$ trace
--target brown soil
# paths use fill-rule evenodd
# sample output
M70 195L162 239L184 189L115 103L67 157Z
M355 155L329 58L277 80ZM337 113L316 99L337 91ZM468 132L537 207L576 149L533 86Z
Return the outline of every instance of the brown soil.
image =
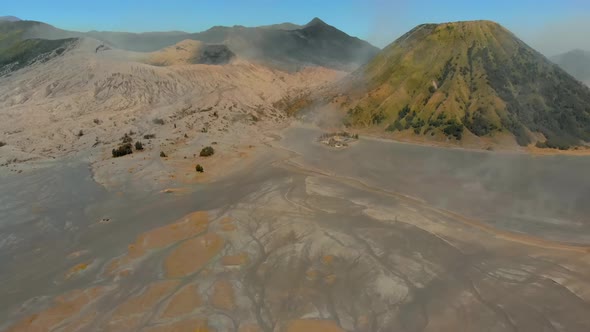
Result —
M225 280L220 280L215 282L212 296L210 300L212 306L218 309L229 311L235 308L235 299L234 290L232 285L229 281Z
M208 261L220 252L224 245L224 240L218 235L214 233L207 233L207 234L186 241L177 248L166 258L164 263L167 277L173 278L182 277L193 273L199 270L206 265Z
M286 329L286 332L344 332L334 321L328 320L302 319L290 321Z
M253 323L244 323L246 324L241 324L238 330L238 332L262 332L262 330L257 324Z
M144 330L151 332L172 332L170 331L179 332L215 332L215 329L213 329L208 326L208 322L206 318L195 318L193 319L187 320L165 325L160 325Z
M142 293L127 300L116 308L109 324L112 329L115 330L131 329L137 326L140 321L142 316L147 312L151 311L155 305L171 292L172 289L178 285L179 281L167 280L158 282L152 284Z
M70 279L76 275L83 272L84 271L92 264L92 261L85 263L81 263L74 266L67 271L65 275L65 279Z
M56 327L67 319L75 315L79 312L86 306L94 301L102 295L107 290L103 287L96 287L83 290L76 290L61 296L56 297L54 301L54 305L47 309L24 319L5 332L15 332L19 331L34 332L48 331Z
M176 222L144 233L138 237L134 244L128 245L128 255L113 260L107 268L107 273L111 274L132 261L144 255L148 250L159 249L166 247L172 244L197 235L205 231L208 226L208 216L207 212L199 211L190 214L182 218Z
M222 230L227 232L236 230L236 226L232 224L225 224L223 225L222 226Z
M85 331L85 329L84 328L91 324L98 315L98 312L94 311L92 311L87 313L76 319L70 323L62 330L60 331L64 332L68 332Z
M245 253L239 253L241 254L225 256L222 259L222 264L226 266L238 266L246 264L248 260L248 255Z
M191 284L184 287L175 294L170 300L161 316L163 318L171 318L181 316L190 313L198 307L202 306L202 300L199 293L197 284Z

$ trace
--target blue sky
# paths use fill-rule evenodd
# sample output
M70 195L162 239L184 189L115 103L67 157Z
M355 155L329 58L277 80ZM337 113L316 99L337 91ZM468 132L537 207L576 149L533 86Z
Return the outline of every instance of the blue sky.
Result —
M13 15L25 19L42 21L66 29L85 31L89 30L148 31L180 30L192 32L205 30L214 25L240 25L253 26L284 22L305 23L316 16L352 35L368 40L378 46L384 46L419 23L480 19L489 19L501 23L532 44L538 43L545 52L551 53L551 48L570 47L564 45L558 46L547 44L546 36L548 31L560 29L566 32L570 29L590 28L590 6L590 0L498 0L492 1L480 0L423 0L419 1L381 0L341 0L335 1L281 0L219 0L215 1L179 0L51 0L27 0L15 1L1 0L0 15ZM568 45L588 39L585 34L589 29L570 41ZM556 42L563 44L564 40Z

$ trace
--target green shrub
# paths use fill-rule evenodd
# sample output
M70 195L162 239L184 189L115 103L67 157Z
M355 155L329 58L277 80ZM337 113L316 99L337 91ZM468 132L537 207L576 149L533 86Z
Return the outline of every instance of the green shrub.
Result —
M391 124L386 127L386 131L390 131L392 132L398 130L398 131L402 131L404 128L398 118L397 120L393 121L395 122Z
M136 151L137 150L143 150L144 148L142 142L138 141L135 144Z
M156 137L156 135L154 134L147 134L142 137L145 139L152 139Z
M462 124L458 122L454 119L447 121L447 125L443 128L443 132L448 136L454 136L457 140L461 140L464 128L463 124Z
M0 141L0 147L4 146L8 143L6 143L2 141Z
M411 110L410 109L409 105L405 105L402 109L398 114L398 119L402 119L403 118L408 114L409 114Z
M133 152L131 143L127 143L120 145L117 149L113 149L112 152L113 157L120 157L128 154L132 154Z
M204 172L204 168L199 164L197 164L196 167L196 172L202 173Z
M205 157L211 156L213 155L215 151L214 150L211 146L207 146L202 149L200 153L200 156Z
M163 119L159 118L155 118L152 120L154 124L163 125L164 125L165 121Z
M162 151L160 153L160 157L164 158L168 156Z

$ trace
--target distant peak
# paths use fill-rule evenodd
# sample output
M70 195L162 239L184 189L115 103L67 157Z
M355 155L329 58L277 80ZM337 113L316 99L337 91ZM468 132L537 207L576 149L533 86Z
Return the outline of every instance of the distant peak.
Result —
M310 22L305 25L306 27L315 26L323 25L327 25L326 23L317 17L314 17Z
M21 19L17 17L13 16L0 16L0 21L5 21L14 22L21 21Z

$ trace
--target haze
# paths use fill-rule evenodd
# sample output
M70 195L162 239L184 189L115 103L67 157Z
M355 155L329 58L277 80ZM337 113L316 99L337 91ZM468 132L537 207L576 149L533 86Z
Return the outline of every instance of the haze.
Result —
M178 31L196 32L205 30L212 26L219 25L231 26L236 25L257 26L288 22L304 24L314 17L319 17L350 34L366 40L379 47L383 47L416 25L423 23L437 23L464 20L489 19L500 23L548 56L565 52L575 48L590 49L590 43L585 33L590 30L590 3L583 0L571 0L557 1L553 0L481 1L457 0L443 1L433 0L419 1L380 0L308 1L282 1L266 0L240 1L236 0L219 2L182 0L173 2L157 0L143 1L124 1L108 0L85 3L74 1L49 2L41 0L24 2L8 2L3 4L2 12L6 15L13 15L23 19L42 21L67 30L86 31L94 30L139 32L154 31Z
M0 332L102 332L106 331L177 332L456 332L589 332L590 324L590 47L587 37L590 5L584 1L214 1L13 1L2 4L0 20Z

